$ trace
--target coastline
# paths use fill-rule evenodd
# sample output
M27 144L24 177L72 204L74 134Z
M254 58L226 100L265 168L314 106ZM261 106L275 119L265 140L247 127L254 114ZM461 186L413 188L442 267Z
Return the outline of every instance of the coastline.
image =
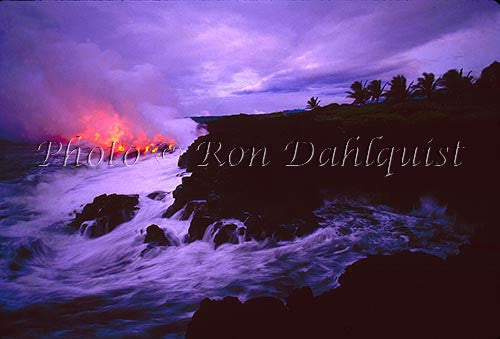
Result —
M493 1L355 1L292 1L104 3L4 2L0 17L0 83L0 338L146 338L292 339L407 338L500 339L500 62L494 59L500 57L500 0Z
M499 228L496 222L496 196L499 142L498 137L499 117L490 113L493 105L478 105L473 109L418 101L405 103L406 112L397 113L402 105L383 105L384 110L391 112L385 120L368 122L353 115L348 123L338 121L334 115L343 109L335 106L287 116L241 116L216 119L207 123L208 135L198 138L178 162L191 173L174 192L175 201L166 214L181 208L194 198L208 202L195 208L189 232L193 240L211 223L222 217L244 218L253 222L247 224L247 233L256 238L270 237L282 240L304 235L319 227L310 212L319 206L324 197L342 194L367 197L401 210L411 210L420 196L431 195L447 205L447 213L461 222L474 225L475 232L470 245L461 246L459 254L443 261L428 254L403 252L387 256L370 256L349 267L340 279L341 287L315 297L303 289L294 291L284 304L278 299L255 299L242 303L229 297L221 301L204 300L199 311L194 315L187 333L192 338L213 334L226 337L248 322L259 324L252 333L271 338L273 333L289 333L292 338L314 332L319 338L328 333L344 333L339 337L355 337L376 334L394 337L402 333L397 331L421 326L414 334L404 333L408 337L416 337L430 333L453 334L461 338L474 334L494 335L495 326L492 319L499 313L493 306L500 300L496 288L500 283L500 273L496 264L500 257ZM271 165L264 167L197 166L203 158L196 149L200 143L214 141L232 145L265 145L272 156L280 153L276 150L287 137L296 136L320 144L352 134L366 136L383 134L389 140L422 140L422 136L434 136L441 141L463 139L464 151L462 165L448 168L409 168L386 179L379 168L335 168L333 174L309 164L299 168L287 168ZM417 113L434 105L444 112L421 122ZM392 332L376 323L384 320L381 314L396 319ZM288 299L297 295L302 305L289 307ZM345 107L346 110L362 113L364 108ZM268 197L255 199L264 190L269 193ZM308 183L304 186L295 185L300 179ZM425 311L438 305L436 313ZM264 318L281 319L269 323ZM275 134L279 127L282 132L278 138ZM335 325L329 322L330 317L336 320ZM457 298L461 291L466 298ZM431 320L439 315L442 321ZM225 317L223 324L216 321ZM465 112L475 112L473 117ZM482 331L474 332L481 325ZM382 267L384 274L377 270Z

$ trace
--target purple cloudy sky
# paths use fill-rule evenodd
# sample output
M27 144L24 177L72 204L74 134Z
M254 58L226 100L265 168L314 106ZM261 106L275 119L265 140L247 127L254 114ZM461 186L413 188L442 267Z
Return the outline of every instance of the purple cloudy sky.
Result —
M451 68L463 68L478 76L481 69L500 57L500 6L493 1L485 1L286 2L108 3L0 3L0 113L3 121L0 128L0 136L53 134L70 130L75 114L81 114L96 102L105 103L121 114L152 122L168 117L208 114L217 115L244 112L248 113L303 108L308 97L319 95L323 103L347 101L344 93L354 80L389 79L400 72L412 80L425 70L439 75Z

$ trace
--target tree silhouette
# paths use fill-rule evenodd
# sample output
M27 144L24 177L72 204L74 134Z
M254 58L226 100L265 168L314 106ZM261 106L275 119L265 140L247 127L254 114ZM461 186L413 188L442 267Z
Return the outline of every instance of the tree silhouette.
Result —
M437 90L440 84L441 80L440 78L436 79L434 73L428 73L424 72L422 77L417 78L417 84L413 86L414 94L421 96L426 96L429 100Z
M482 70L479 78L476 83L480 89L500 89L500 63L496 61L494 62Z
M381 80L372 80L368 86L367 88L369 93L370 97L378 103L380 98L382 96L385 86L386 88L387 83L382 86L381 84Z
M306 108L312 110L321 106L318 104L322 101L317 99L319 98L313 96L308 100Z
M479 98L484 101L489 101L496 102L500 96L500 62L495 61L487 67L483 69L478 80L475 82L476 92Z
M410 97L413 93L413 82L406 86L407 80L404 75L397 75L390 81L389 86L390 86L389 90L384 93L388 100L401 101L406 99Z
M470 94L474 82L474 78L470 72L466 75L463 74L463 69L458 70L456 69L451 69L445 73L442 77L441 85L445 90L447 94L456 99L460 99L461 96L465 95Z
M355 100L351 103L354 105L364 105L369 98L370 98L370 94L368 89L366 86L366 80L363 84L359 81L355 81L357 82L352 83L350 87L352 91L347 91L347 96L348 98L352 98Z

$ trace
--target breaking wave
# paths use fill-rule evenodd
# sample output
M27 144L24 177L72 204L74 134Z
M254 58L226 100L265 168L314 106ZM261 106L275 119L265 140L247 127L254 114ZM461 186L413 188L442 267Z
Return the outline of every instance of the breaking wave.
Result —
M191 220L181 220L176 216L169 219L160 217L173 200L171 193L187 173L177 167L178 152L159 162L151 156L134 166L86 168L31 168L21 177L6 177L0 184L0 224L1 256L0 305L28 334L31 326L27 309L41 311L50 306L51 312L59 317L46 324L50 329L49 336L90 334L100 336L118 336L133 333L149 333L159 327L168 332L182 334L188 320L203 298L233 295L243 299L266 295L285 297L293 288L309 285L317 295L337 286L339 276L348 265L371 254L393 253L402 250L422 251L442 257L455 253L459 245L466 241L469 231L446 214L446 207L438 204L430 197L421 198L421 206L409 213L401 213L386 206L370 204L367 200L342 197L326 201L316 212L323 220L320 228L313 233L293 241L245 241L241 236L237 244L224 244L215 248L213 227L208 229L203 240L187 244L183 242ZM91 239L68 227L73 213L102 193L138 194L140 208L134 218L102 237ZM157 224L177 240L178 246L153 248L142 254L145 248L143 231L149 224ZM157 189L168 192L163 200L152 200L146 196ZM24 150L27 155L34 150L26 145ZM245 228L244 223L232 220L240 228Z

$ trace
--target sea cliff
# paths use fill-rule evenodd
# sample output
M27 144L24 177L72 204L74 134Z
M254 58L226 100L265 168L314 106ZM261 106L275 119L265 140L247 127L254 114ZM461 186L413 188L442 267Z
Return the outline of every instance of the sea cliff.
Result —
M179 164L191 173L174 192L175 202L166 212L166 217L187 206L194 214L189 231L190 240L201 239L208 226L219 221L218 228L225 229L224 220L235 217L246 224L246 238L287 240L307 234L319 226L314 210L321 206L323 199L340 194L360 197L388 205L399 210L410 210L416 206L419 196L430 195L447 205L447 214L456 217L459 223L475 225L475 232L470 244L462 246L459 254L444 260L422 253L401 252L390 256L370 256L348 268L341 278L339 288L315 297L307 286L296 290L283 302L279 299L264 297L242 302L235 298L226 298L221 301L206 299L193 317L186 334L191 338L215 335L222 337L277 337L362 337L373 335L420 337L428 335L466 337L481 333L487 336L498 335L494 319L498 314L500 275L497 264L500 257L499 230L496 220L498 178L499 118L494 104L464 106L447 103L414 100L401 103L389 103L360 107L335 104L307 112L290 115L278 113L260 116L239 115L210 120L207 124L208 134L197 139L180 159ZM291 158L283 149L288 142L299 141L313 143L318 150L345 144L349 138L358 137L356 146L360 153L368 149L370 140L381 135L377 149L411 147L423 150L416 159L422 166L399 166L390 177L382 166L359 166L355 166L355 158L350 166L319 166L313 162L297 167L284 166ZM227 146L219 152L220 158L228 160L229 153L234 147L267 149L269 163L265 166L221 166L216 159L203 166L207 141ZM459 159L450 158L446 166L426 166L425 162L436 161L436 153L425 159L430 144L435 150L458 142L464 147ZM230 242L234 228L226 227L223 242Z

